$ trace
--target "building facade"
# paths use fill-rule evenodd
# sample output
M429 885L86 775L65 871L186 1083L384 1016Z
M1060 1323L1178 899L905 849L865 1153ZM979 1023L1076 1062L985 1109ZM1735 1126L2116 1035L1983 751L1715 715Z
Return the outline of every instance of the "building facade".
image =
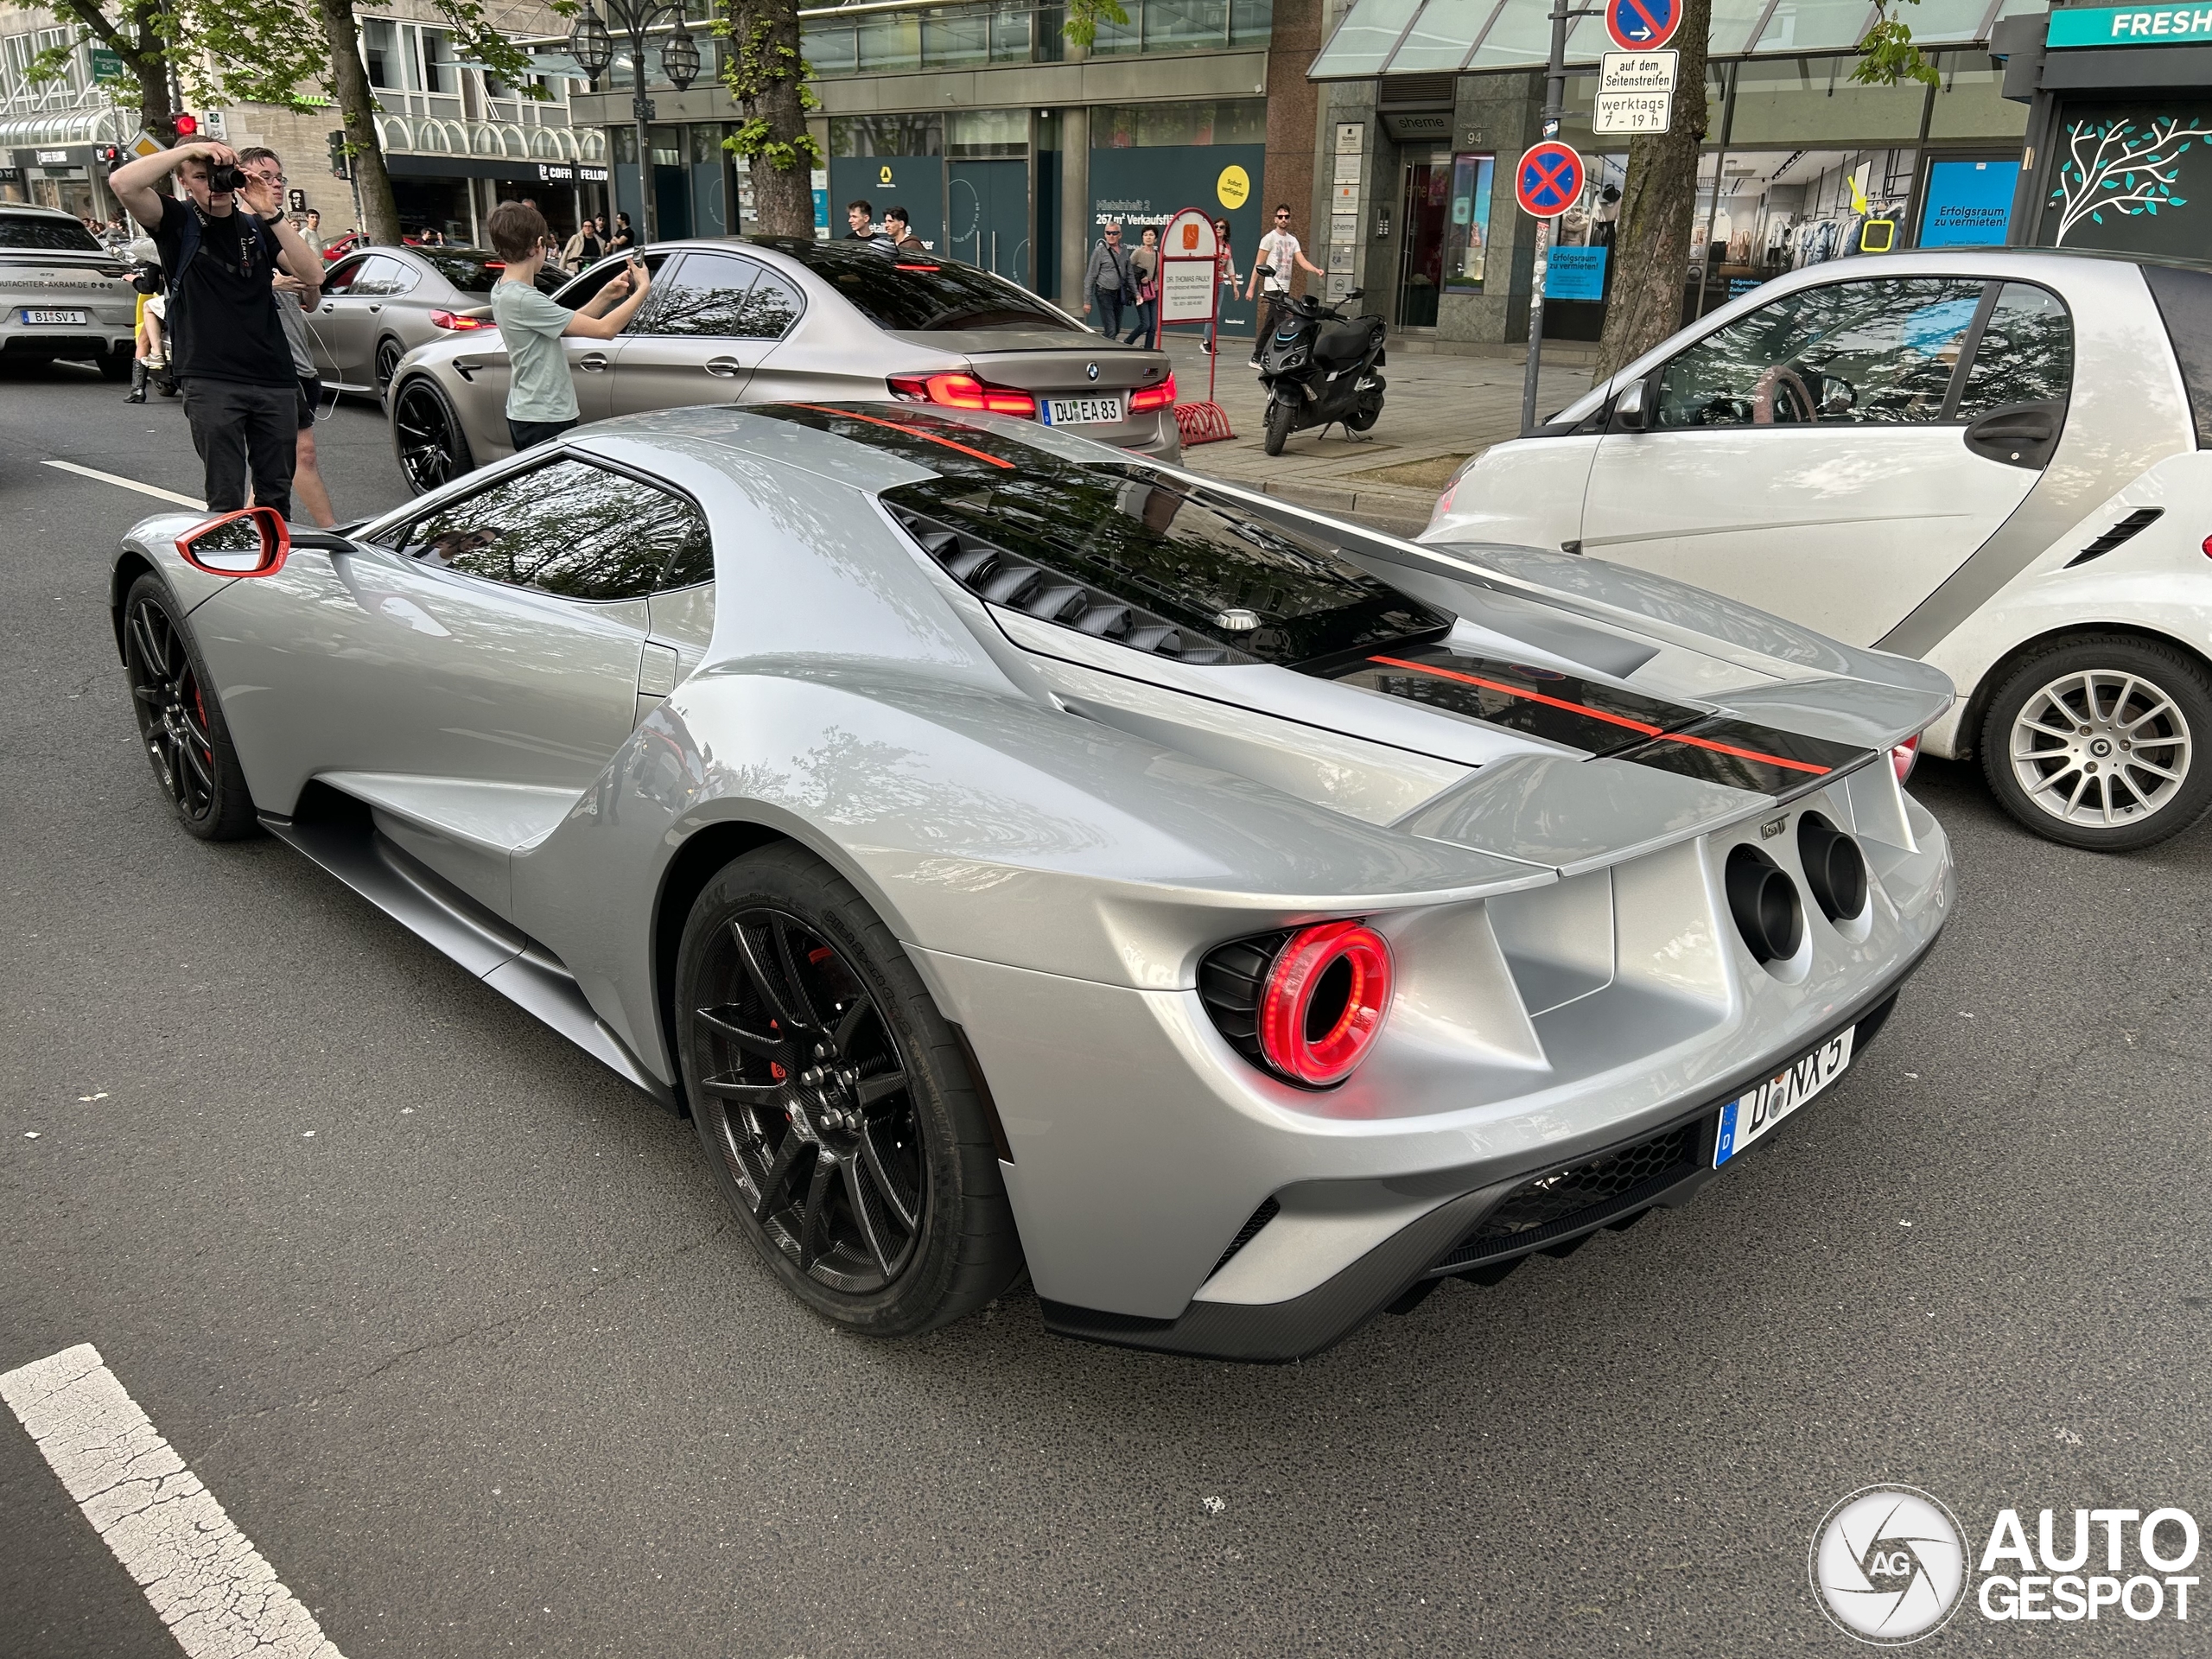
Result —
M823 107L813 126L829 162L816 181L817 231L842 236L849 201L906 207L918 235L934 249L996 270L1080 312L1082 270L1105 222L1123 223L1130 243L1181 208L1198 207L1229 222L1237 270L1249 275L1251 252L1276 199L1292 201L1309 249L1316 92L1305 74L1320 40L1319 0L1123 0L1128 23L1103 26L1088 51L1065 40L1062 10L1012 0L912 4L871 3L803 10L804 48ZM664 85L649 57L647 91L655 102L651 164L661 235L736 229L717 201L743 206L748 183L720 149L735 111L710 62L688 92ZM635 216L641 211L626 58L594 93L575 99L576 119L606 125L620 203ZM1227 313L1230 327L1249 328L1251 308L1239 302Z
M2020 194L2029 111L2005 94L2004 67L1990 57L1990 37L2006 15L2041 11L2020 0L1921 0L1905 16L1939 73L1936 86L1866 86L1851 79L1871 6L1815 0L1713 0L1704 147L1691 262L1683 274L1686 321L1786 270L1866 250L2029 240L2032 233ZM1440 348L1502 349L1526 338L1535 223L1515 205L1511 169L1539 134L1549 32L1548 0L1355 0L1334 11L1332 33L1311 72L1326 89L1321 123L1335 137L1329 226L1331 287L1360 286L1396 330L1433 339ZM1568 40L1569 78L1561 137L1584 155L1589 184L1558 226L1560 251L1547 275L1546 338L1595 341L1603 327L1627 141L1592 131L1598 56L1612 48L1596 15L1576 18Z
M363 22L363 59L383 111L377 121L404 230L435 229L450 243L480 243L484 216L504 196L530 195L565 235L582 212L605 210L608 169L604 133L571 126L569 73L561 60L549 60L531 79L545 96L533 97L455 59L449 33L418 0L400 1ZM0 36L0 200L35 201L105 220L118 212L94 152L103 144L129 145L140 136L134 99L119 109L99 86L93 52L79 45L60 80L33 86L24 73L37 53L73 39L73 27L45 13L21 11L22 29ZM328 99L311 93L305 111L263 104L195 110L208 135L236 146L266 145L283 156L295 209L319 211L326 236L359 223L353 184L332 171L328 137L340 124ZM507 27L550 27L552 13L533 7Z

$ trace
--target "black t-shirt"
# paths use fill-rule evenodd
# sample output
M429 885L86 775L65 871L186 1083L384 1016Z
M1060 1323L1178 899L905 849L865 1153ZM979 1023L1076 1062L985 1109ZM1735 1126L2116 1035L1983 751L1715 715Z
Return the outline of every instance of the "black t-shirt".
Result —
M275 307L271 284L280 245L265 223L240 209L224 216L200 213L200 246L188 265L181 261L183 227L198 211L189 200L164 197L161 220L152 230L169 289L167 324L171 373L179 378L202 378L290 388L297 383L290 351Z

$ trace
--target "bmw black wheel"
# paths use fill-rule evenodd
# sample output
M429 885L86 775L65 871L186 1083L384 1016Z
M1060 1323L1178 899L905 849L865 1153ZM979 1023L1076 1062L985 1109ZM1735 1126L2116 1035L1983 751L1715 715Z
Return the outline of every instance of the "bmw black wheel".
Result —
M402 472L412 493L423 494L470 470L472 461L467 442L450 404L434 381L418 375L398 388L391 418L395 448Z
M712 881L694 905L679 952L676 988L681 1066L693 1117L718 1184L747 1235L778 1278L813 1308L847 1326L878 1336L909 1335L957 1319L1001 1293L1021 1263L989 1122L951 1029L943 1021L897 941L847 882L803 850L776 847L736 861Z
M185 829L207 841L237 839L256 833L258 825L246 784L205 670L173 601L158 576L143 574L128 592L124 612L124 660L143 745L155 773Z
M380 342L376 353L374 365L375 384L379 398L388 404L391 385L404 352L397 341L388 339Z

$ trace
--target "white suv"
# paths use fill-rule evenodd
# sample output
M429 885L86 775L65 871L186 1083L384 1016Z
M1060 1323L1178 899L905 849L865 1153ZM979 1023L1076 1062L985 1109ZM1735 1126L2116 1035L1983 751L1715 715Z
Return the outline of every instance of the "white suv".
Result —
M106 249L76 218L55 208L0 203L0 354L11 361L62 359L93 361L110 379L127 378L135 349L137 295L128 278L124 259Z

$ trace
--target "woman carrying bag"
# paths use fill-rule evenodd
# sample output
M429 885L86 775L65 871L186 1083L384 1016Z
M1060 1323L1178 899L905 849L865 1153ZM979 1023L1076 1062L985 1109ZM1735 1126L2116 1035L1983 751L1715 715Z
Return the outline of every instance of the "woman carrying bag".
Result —
M1217 333L1221 318L1228 305L1236 300L1240 279L1235 267L1229 222L1224 219L1216 219L1214 225L1217 245L1217 283L1224 292L1217 303L1215 318L1209 321L1201 349L1208 356L1216 354Z
M1137 343L1141 336L1147 349L1158 349L1158 336L1160 256L1157 230L1147 226L1142 232L1142 245L1130 252L1129 260L1136 279L1137 322L1123 343Z
M562 267L572 274L580 273L601 258L603 248L592 221L588 218L563 248Z

